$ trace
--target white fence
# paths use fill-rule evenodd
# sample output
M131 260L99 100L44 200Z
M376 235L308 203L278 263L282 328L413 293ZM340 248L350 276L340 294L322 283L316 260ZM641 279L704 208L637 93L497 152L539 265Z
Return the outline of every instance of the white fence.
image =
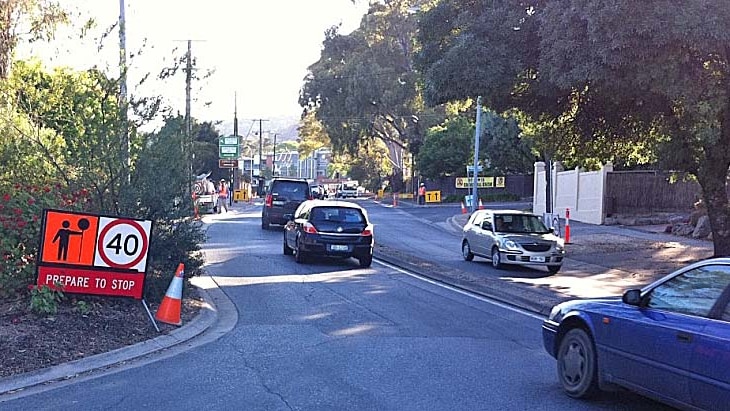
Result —
M606 174L613 171L612 163L606 164L598 171L585 172L578 168L574 170L562 171L562 166L556 162L552 170L551 187L551 193L553 209L553 213L565 218L566 210L570 209L570 219L595 224L602 224L605 218L604 195L606 188ZM533 212L540 215L546 212L547 180L545 162L536 162L535 166L534 179Z

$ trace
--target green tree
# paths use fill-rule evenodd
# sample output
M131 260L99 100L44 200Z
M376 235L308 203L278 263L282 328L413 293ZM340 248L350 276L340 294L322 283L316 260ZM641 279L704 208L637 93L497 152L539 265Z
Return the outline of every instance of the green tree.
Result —
M696 176L702 188L712 227L715 255L730 255L730 215L726 187L730 158L730 98L727 43L730 36L730 7L709 7L706 1L684 2L681 8L668 8L663 0L638 1L620 0L609 3L597 1L539 2L527 6L521 1L470 1L444 0L421 19L419 39L423 45L418 62L424 73L425 95L430 105L482 94L488 106L500 112L512 110L525 121L521 126L526 134L541 139L534 144L547 157L599 161L618 160L633 164L661 159L660 163L675 166Z
M547 161L558 159L567 164L583 165L611 161L619 166L635 164L650 160L651 134L633 132L637 126L636 122L624 123L623 144L614 144L614 131L598 130L588 133L578 125L599 111L606 110L620 119L625 111L621 106L599 107L583 95L581 89L563 88L551 81L543 74L542 21L543 2L527 5L520 1L503 1L475 0L467 2L456 0L443 0L423 15L419 23L418 37L421 45L416 62L424 77L424 96L429 105L433 105L483 96L485 106L499 113L508 113L519 120L524 139L529 140L541 159ZM573 26L566 23L566 30Z
M392 175L394 167L389 158L388 149L383 141L378 139L372 139L362 143L357 156L347 159L348 169L346 175L350 178L359 182L360 186L372 191L377 190L387 176ZM345 154L345 158L349 157Z
M23 136L26 144L41 152L54 170L54 174L68 187L88 189L91 193L91 202L89 211L120 212L119 208L123 174L122 147L117 131L121 128L116 95L117 82L95 69L76 72L61 67L51 73L44 71L39 63L16 62L8 84L14 94L15 106L20 113L28 119L33 126ZM130 141L133 156L140 147L139 140L132 130Z
M304 114L297 129L299 138L298 152L302 157L306 157L316 150L325 147L329 147L331 143L329 136L326 131L324 125L316 117L315 111L311 111Z
M401 153L417 153L423 141L424 110L417 73L413 67L414 36L417 19L410 11L415 1L393 0L372 4L357 30L348 35L340 35L335 27L326 32L320 59L311 66L300 96L300 103L306 112L316 111L316 116L322 123L330 138L334 152L355 154L363 141L377 137L388 145L392 161L396 166L392 180L397 191L401 188L404 171Z
M519 126L517 120L511 116L501 116L492 111L488 111L483 114L483 128L480 146L480 158L484 158L489 172L495 175L520 174L530 173L534 170L535 155L532 140L526 138Z
M58 2L39 0L2 0L0 4L0 80L7 78L9 73L14 51L20 40L24 38L29 41L46 40L51 39L57 25L68 22L68 16L66 11L60 7Z
M424 144L417 156L416 161L420 174L427 178L436 179L446 176L461 175L465 172L465 166L473 162L474 142L474 132L475 128L473 122L463 116L457 116L439 125L433 127L427 131Z
M598 1L576 2L567 8L547 3L541 18L542 53L540 63L550 81L565 90L581 90L586 106L578 123L586 134L597 131L611 134L612 140L625 141L626 132L635 130L646 135L659 135L662 142L662 162L694 174L701 186L712 228L715 256L730 256L730 211L726 186L730 160L730 54L727 44L730 39L730 7L730 3L709 5L706 1L684 2L681 8L666 8L664 2L653 0L638 2L619 0L609 5Z

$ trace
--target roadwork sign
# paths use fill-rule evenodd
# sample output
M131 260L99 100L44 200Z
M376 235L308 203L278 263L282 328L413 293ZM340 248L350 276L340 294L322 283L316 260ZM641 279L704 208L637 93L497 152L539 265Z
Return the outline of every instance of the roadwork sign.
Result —
M53 287L58 283L62 284L64 292L130 297L141 299L143 295L150 236L152 221L86 214L57 210L44 210L41 246L37 268L37 284Z
M426 191L425 196L425 202L428 203L440 203L441 201L441 191L439 190L437 191Z
M477 177L477 188L505 188L505 177ZM455 188L473 188L473 177L457 177L455 181Z

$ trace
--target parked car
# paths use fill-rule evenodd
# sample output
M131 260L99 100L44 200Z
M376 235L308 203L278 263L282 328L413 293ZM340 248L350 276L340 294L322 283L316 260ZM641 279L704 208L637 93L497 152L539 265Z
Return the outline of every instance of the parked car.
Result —
M475 255L491 260L493 267L500 268L507 264L518 265L545 266L551 274L557 273L561 267L565 253L564 241L543 224L541 217L527 212L514 210L494 210L487 209L474 211L464 228L461 245L463 258L467 261L472 261Z
M310 184L310 189L313 199L323 199L327 198L326 191L324 186L320 184Z
M271 182L266 192L264 204L262 211L261 223L262 229L268 229L271 224L285 225L287 221L284 215L293 213L302 202L313 198L308 181L304 179L288 178L274 178Z
M713 410L730 409L730 258L713 258L687 266L641 289L627 290L622 297L564 302L554 307L542 326L544 347L557 361L558 378L567 395L577 398L588 397L600 390L620 386L679 408Z
M305 262L308 257L315 256L346 258L354 257L359 261L359 265L363 268L371 266L373 253L373 227L369 220L365 209L354 203L330 200L311 200L302 203L294 213L286 216L288 220L284 228L283 251L284 255L294 255L298 263Z

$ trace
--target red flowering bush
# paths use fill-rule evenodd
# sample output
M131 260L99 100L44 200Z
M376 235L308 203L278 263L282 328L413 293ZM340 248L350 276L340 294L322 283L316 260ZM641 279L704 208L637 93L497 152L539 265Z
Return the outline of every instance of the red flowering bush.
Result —
M35 281L35 264L40 240L42 212L44 208L51 208L75 211L81 211L88 200L88 195L80 192L67 193L59 184L53 188L49 186L43 187L15 184L11 189L0 190L0 299L14 296L27 291L27 287Z

